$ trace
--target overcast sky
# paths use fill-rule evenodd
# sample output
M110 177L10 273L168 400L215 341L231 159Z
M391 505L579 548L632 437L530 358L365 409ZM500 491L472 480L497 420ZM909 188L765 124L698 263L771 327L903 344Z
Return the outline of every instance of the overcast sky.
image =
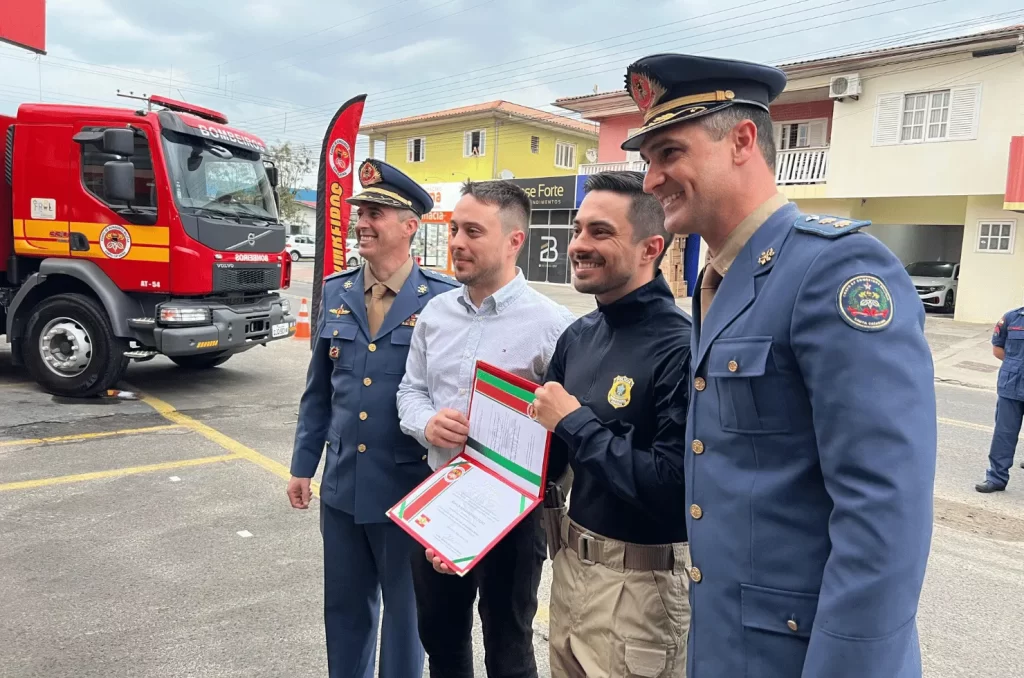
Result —
M883 47L1024 22L1024 4L1017 0L620 0L297 0L289 4L281 0L47 0L47 55L39 58L23 50L0 44L0 113L13 113L21 102L37 101L135 106L115 95L117 91L169 95L226 112L232 125L261 136L268 144L288 140L311 147L317 156L327 122L341 103L355 94L368 93L364 121L377 121L498 99L559 112L551 103L559 97L622 89L625 65L636 58L655 52L679 51L759 60L775 64L844 52ZM364 139L356 150L360 160L368 149Z

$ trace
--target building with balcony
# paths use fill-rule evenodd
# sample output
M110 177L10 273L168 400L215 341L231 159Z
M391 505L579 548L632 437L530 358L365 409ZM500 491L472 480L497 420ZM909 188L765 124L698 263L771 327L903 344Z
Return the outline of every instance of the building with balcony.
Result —
M1016 231L1024 205L1024 197L1007 195L1008 183L1013 184L1024 159L1010 161L1011 140L1024 133L1024 27L1019 25L946 39L783 65L789 84L772 106L777 157L776 178L781 191L807 212L873 221L867 232L881 240L906 264L943 261L960 264L954 301L956 320L994 322L1007 310L1024 304L1024 247L1016 247ZM609 169L643 169L639 155L622 151L619 145L642 118L625 90L557 100L555 104L600 124L598 162L581 165L581 175Z

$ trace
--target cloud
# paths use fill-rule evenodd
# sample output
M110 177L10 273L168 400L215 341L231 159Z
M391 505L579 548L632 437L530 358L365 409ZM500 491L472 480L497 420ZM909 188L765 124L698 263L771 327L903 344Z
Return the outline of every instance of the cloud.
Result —
M887 35L891 40L938 25L1017 9L1014 0L976 0L968 5L957 0L913 8L926 0L900 0L873 7L859 0L650 0L642 3L617 0L377 0L303 0L301 6L270 0L178 0L171 2L128 0L48 0L48 55L39 59L15 48L0 46L0 112L10 114L24 101L42 100L120 106L136 104L116 97L116 90L166 94L225 112L234 124L271 142L287 140L308 146L318 155L323 133L337 106L356 93L367 93L366 120L384 120L502 98L556 113L552 101L561 97L622 89L625 65L643 55L664 51L687 51L778 62L808 55L868 48ZM1003 26L1013 18L987 22Z

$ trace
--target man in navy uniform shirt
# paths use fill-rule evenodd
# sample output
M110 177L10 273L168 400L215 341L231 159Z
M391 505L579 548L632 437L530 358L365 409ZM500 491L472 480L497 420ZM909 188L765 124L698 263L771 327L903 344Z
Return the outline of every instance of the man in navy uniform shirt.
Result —
M386 511L430 474L427 458L417 440L400 432L396 401L417 316L432 297L456 287L453 279L419 267L410 256L410 245L422 215L434 207L430 195L401 171L372 158L361 165L359 176L364 191L347 200L358 208L357 236L364 266L325 279L316 337L298 417L288 494L293 508L308 509L312 480L326 446L326 458L320 491L320 524L324 547L324 613L330 677L372 678L375 667L380 595L384 603L379 676L383 678L408 678L422 675L425 653L419 640L410 559L416 543L386 517Z
M994 432L990 448L989 463L985 481L975 486L978 492L989 493L1005 490L1009 477L1009 469L1012 464L1024 414L1024 307L1007 312L997 323L994 329L992 340L994 356L1002 361L997 382L997 402Z
M537 420L553 433L548 478L560 478L568 462L573 470L571 504L556 533L547 537L561 547L554 556L550 617L550 665L554 678L621 677L639 675L684 676L689 612L685 512L683 497L683 449L685 444L691 321L679 307L658 265L673 237L664 231L664 212L656 199L644 193L642 172L607 172L588 177L569 250L576 290L595 295L599 308L573 323L558 340L544 385L537 390L533 405Z
M693 305L692 382L684 466L691 570L688 678L776 677L781 678L918 678L922 671L916 616L931 542L937 431L933 363L924 335L924 310L901 261L878 240L860 231L870 223L836 216L806 214L779 193L775 181L775 154L769 105L785 88L786 74L772 67L732 60L660 53L628 66L625 85L642 113L644 124L622 145L650 162L644 188L662 201L669 233L699 233L712 255L700 276Z

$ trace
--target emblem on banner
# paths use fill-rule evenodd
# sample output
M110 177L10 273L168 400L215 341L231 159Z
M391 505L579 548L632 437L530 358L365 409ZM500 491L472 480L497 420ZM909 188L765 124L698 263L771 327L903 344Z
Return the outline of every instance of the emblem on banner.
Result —
M630 403L631 397L631 389L634 384L634 380L625 376L616 376L608 393L607 400L612 406L617 409L625 407Z
M348 176L352 170L352 157L351 150L347 141L343 139L336 139L332 144L329 155L329 161L332 169L339 179Z

